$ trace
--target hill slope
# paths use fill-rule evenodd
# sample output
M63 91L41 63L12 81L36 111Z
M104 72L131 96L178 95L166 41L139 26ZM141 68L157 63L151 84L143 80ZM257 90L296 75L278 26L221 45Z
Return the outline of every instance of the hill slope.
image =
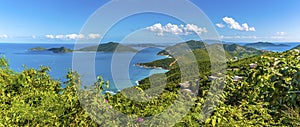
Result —
M137 50L128 46L125 46L121 44L113 42L108 42L110 43L101 44L98 46L92 46L83 48L78 50L79 51L90 51L105 52L137 52Z
M164 50L163 50L157 54L160 55L171 55L167 52L172 52L172 54L175 54L177 58L178 58L185 55L182 53L187 53L192 52L195 57L197 61L210 61L210 58L208 53L207 48L214 48L214 46L221 46L219 45L212 44L208 45L207 43L200 41L195 41L191 40L193 41L189 41L177 44L173 46L168 47ZM235 57L240 58L244 58L257 55L260 55L267 52L265 52L261 51L254 48L249 47L241 46L237 44L223 44L223 47L225 51L225 57L228 59ZM162 59L147 63L140 63L136 64L137 66L150 67L150 68L161 67L165 69L169 69L173 68L177 66L178 65L173 62L177 62L175 61L179 60L172 57L170 58ZM222 52L223 49L218 49L218 48L215 50ZM215 60L221 59L222 58L211 58ZM187 48L188 45L190 49ZM188 51L185 50L188 49Z
M291 49L299 49L300 51L300 45L297 46Z

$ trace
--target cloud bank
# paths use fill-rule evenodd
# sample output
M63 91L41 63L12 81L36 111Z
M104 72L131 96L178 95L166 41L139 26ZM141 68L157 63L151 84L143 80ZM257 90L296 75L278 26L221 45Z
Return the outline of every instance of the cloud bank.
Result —
M167 25L163 26L162 24L158 23L151 26L145 28L151 32L155 32L158 36L164 36L165 33L169 33L177 35L189 35L195 33L199 35L208 31L207 30L205 27L202 28L198 26L193 24L179 25L168 23Z
M96 39L101 37L101 36L100 34L96 34L92 33L87 35L81 34L72 34L60 35L56 35L48 34L50 35L45 35L46 38L51 39L55 39L70 40L76 40L81 39L79 40L86 39Z

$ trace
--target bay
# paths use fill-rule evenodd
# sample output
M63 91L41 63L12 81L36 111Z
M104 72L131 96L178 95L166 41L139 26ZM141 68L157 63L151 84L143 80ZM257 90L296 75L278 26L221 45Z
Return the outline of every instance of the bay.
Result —
M47 51L29 51L30 48L39 47L50 48L63 46L69 48L73 50L74 44L44 44L6 43L0 43L0 49L1 55L5 57L8 61L11 69L20 72L26 68L33 68L37 69L41 66L47 66L51 68L51 71L48 73L55 79L63 82L67 81L65 77L68 71L72 70L72 53L54 53ZM123 55L124 55L125 59L127 55L134 56L130 61L129 70L129 77L131 83L125 82L117 87L113 84L116 80L122 83L123 78L114 79L112 75L112 69L111 67L112 63L113 53L109 53L101 52L96 53L95 62L95 72L97 76L102 76L104 80L108 80L110 83L110 88L106 91L116 92L125 88L135 86L137 81L147 77L153 74L160 73L164 73L168 71L163 69L155 69L145 68L134 66L137 63L149 62L160 59L166 58L166 56L159 56L155 55L162 49L156 48L146 48L141 50L137 53L117 53ZM116 66L122 67L123 63L116 63ZM96 78L95 76L90 78Z

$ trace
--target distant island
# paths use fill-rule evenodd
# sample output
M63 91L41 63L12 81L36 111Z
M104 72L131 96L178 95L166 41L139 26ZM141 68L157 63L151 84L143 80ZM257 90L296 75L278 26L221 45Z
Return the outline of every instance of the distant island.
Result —
M135 52L139 51L129 46L126 46L119 43L113 42L108 42L110 43L101 44L97 46L91 46L87 47L77 50L78 51L90 51L105 52Z
M41 47L37 47L29 49L31 51L50 51L54 53L66 53L74 51L65 47L55 48L49 48L49 49Z
M269 42L258 42L256 43L251 43L244 45L247 47L257 48L270 47L278 47L289 46L285 44L276 44Z
M139 51L129 46L125 46L121 44L113 42L108 42L110 43L101 44L97 46L91 46L83 48L76 50L72 50L65 47L55 48L49 48L49 49L42 47L37 47L29 49L29 51L52 51L54 53L67 53L75 51L88 51L105 52L135 52Z
M150 44L146 43L144 44L127 44L127 46L134 47L167 47L167 45L154 44L148 43Z

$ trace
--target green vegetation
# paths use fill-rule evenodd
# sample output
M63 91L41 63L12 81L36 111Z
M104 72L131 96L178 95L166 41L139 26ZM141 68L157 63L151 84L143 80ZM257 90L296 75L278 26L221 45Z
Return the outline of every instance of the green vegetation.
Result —
M221 95L217 95L216 98L220 98L219 104L208 119L202 122L198 119L204 117L200 115L203 108L204 102L207 96L211 94L209 90L213 81L211 81L206 77L211 75L209 62L205 62L199 63L199 67L201 66L199 78L198 80L188 80L190 84L189 88L193 91L198 81L199 89L200 90L195 99L195 105L191 108L189 113L181 120L177 122L176 126L298 126L300 123L299 119L300 93L300 54L294 50L293 50L282 53L271 53L260 56L255 56L237 61L229 62L228 65L225 85L223 93ZM181 80L181 73L179 68L175 68L166 73L167 80L167 84L161 94L151 94L162 88L158 80L153 84L150 84L150 77L140 81L140 85L134 88L129 88L122 91L125 93L129 93L137 88L144 90L136 96L148 97L154 99L150 101L143 103L133 101L129 99L121 94L118 94L113 97L112 105L121 111L133 105L140 105L134 111L130 110L125 110L124 113L129 114L134 114L140 116L151 116L156 115L168 108L169 104L172 104L181 91L179 84L184 81ZM235 80L233 76L241 76L242 80ZM258 64L255 68L248 67L252 63ZM128 104L124 107L119 105L120 102ZM160 74L153 76L161 77ZM182 109L174 109L181 111ZM143 125L149 124L148 122Z
M296 49L300 50L300 45L297 46L292 49Z
M185 42L176 44L176 45L168 47L164 50L163 50L157 54L160 55L172 55L177 53L175 51L181 50L185 49L184 50L187 48L189 48L190 52L191 51L195 49L205 49L205 48L207 44L205 42L199 41L192 40ZM186 47L187 46L189 47Z
M66 53L74 51L65 47L55 48L51 48L47 49L42 47L37 47L29 49L31 51L50 51L54 53Z
M59 47L61 48L51 48L47 50L50 51L51 51L55 53L65 53L72 52L72 50L64 47Z
M179 58L188 63L183 67L179 67L179 63L175 63L166 74L156 74L139 82L139 86L125 89L115 95L101 93L108 85L100 76L94 85L87 89L78 89L81 83L78 74L69 71L66 77L68 80L64 83L52 79L47 73L50 69L44 66L37 70L29 68L19 73L12 71L4 58L0 58L0 103L2 110L0 110L0 126L118 126L171 126L167 121L175 123L175 126L272 126L300 126L300 120L300 55L297 50L292 50L280 53L268 53L261 55L253 56L235 61L228 61L226 69L226 77L215 73L205 51L200 49L193 50L198 64L183 59L190 57L188 54L183 54ZM179 101L182 96L194 102L188 112L182 119L178 120L172 119L185 111L184 104ZM213 84L222 80L225 80L224 88L222 94L213 94L214 89ZM202 109L213 112L204 122L200 120L205 117L201 115ZM174 103L179 103L170 112L168 115L159 115L166 110ZM195 72L195 66L196 64L200 75L193 75ZM211 98L209 107L205 106L206 100ZM180 84L184 83L187 90L182 90ZM207 77L212 75L218 78L211 80ZM121 112L131 119L126 119L118 112ZM150 120L146 118L155 115L160 117L155 117ZM130 99L127 97L145 100L140 102L135 99ZM241 76L241 79L236 80L234 76ZM187 73L181 69L187 70L193 73ZM248 66L253 63L257 66ZM215 110L210 108L215 105ZM225 66L221 64L217 66ZM163 77L166 77L165 82Z
M0 62L0 108L1 106L0 115L0 126L67 126L80 126L97 125L93 121L83 109L80 104L77 96L76 95L76 90L77 80L72 72L67 75L68 81L65 83L66 87L62 89L62 83L56 80L51 79L51 78L47 72L50 69L47 67L42 67L37 70L30 68L23 71L19 73L13 71L9 68L7 63L5 59L1 57Z
M137 50L128 46L125 46L121 44L113 42L108 42L110 43L101 44L98 46L92 46L83 48L78 50L79 51L90 51L105 52L137 52Z
M31 51L44 51L48 49L41 47L37 47L29 49Z
M276 44L268 42L259 42L255 43L250 43L245 45L245 46L250 47L256 48L269 47L274 47L278 46L282 47L283 46L287 46L289 45L281 44Z
M144 43L146 44L129 44L126 46L135 47L166 47L164 45L156 44L148 43L150 44Z
M204 42L191 40L183 43L180 43L176 45L168 47L164 50L163 50L157 54L160 55L171 55L167 52L171 52L171 53L176 55L176 57L182 55L180 54L185 52L187 45L190 49L186 52L193 52L194 55L197 61L210 61L210 58L206 49L207 48L212 48L215 46L219 46L214 44L209 45ZM231 59L235 57L240 58L245 58L258 55L261 55L265 53L269 53L270 52L258 50L254 48L249 47L241 46L237 44L223 44L223 47L225 51L225 55L227 59ZM174 68L176 61L181 58L180 57L176 60L175 58L171 57L172 58L167 58L146 63L140 63L135 65L140 66L152 68L161 67L165 69L169 69ZM217 60L220 58L214 58ZM176 51L178 52L179 51L180 53L176 53Z
M110 43L101 44L98 46L93 46L87 47L77 50L72 50L65 47L55 48L49 48L49 49L41 47L37 47L29 49L31 51L52 51L54 53L66 53L76 51L89 51L106 52L137 52L137 50L128 46L125 46L121 44L112 42L108 42Z

